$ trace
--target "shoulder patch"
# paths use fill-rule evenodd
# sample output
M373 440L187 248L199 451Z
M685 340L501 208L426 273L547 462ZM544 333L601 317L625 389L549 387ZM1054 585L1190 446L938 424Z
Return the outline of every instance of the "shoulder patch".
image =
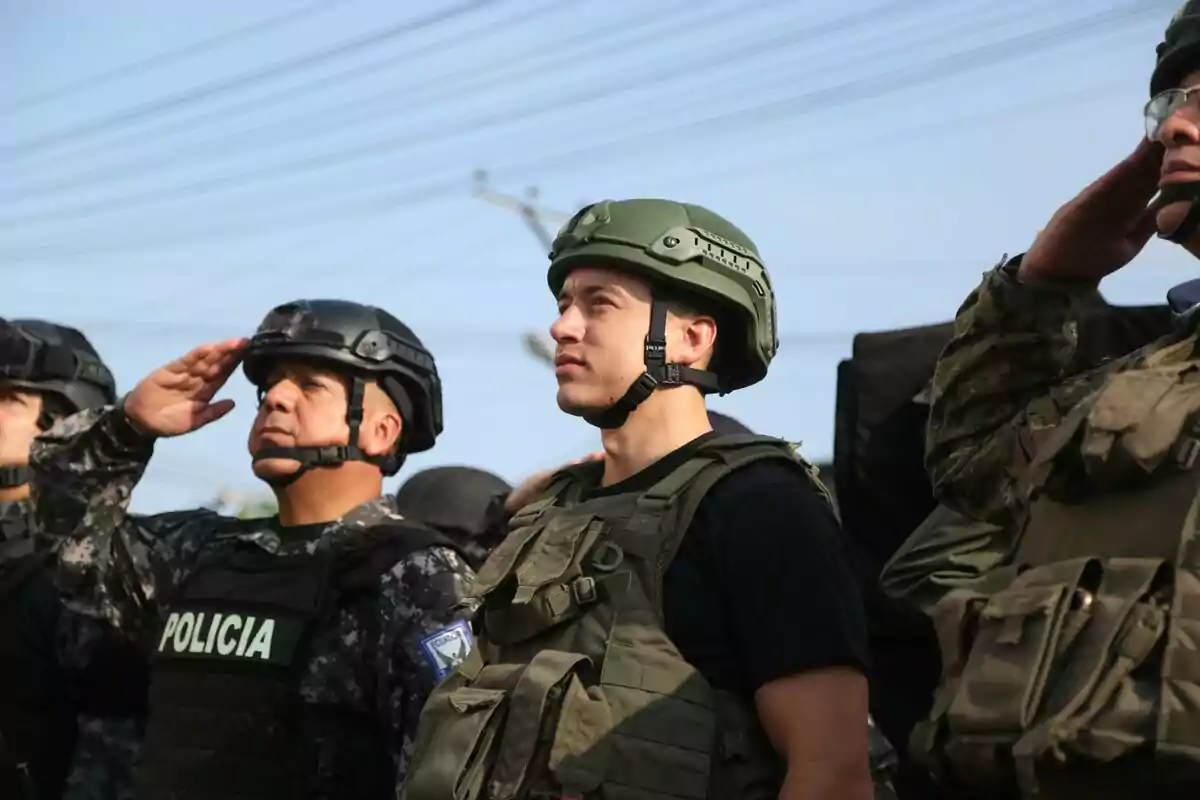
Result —
M437 680L441 680L455 667L467 658L473 648L475 643L468 624L462 619L447 627L432 633L420 640L420 648L427 661L434 671Z

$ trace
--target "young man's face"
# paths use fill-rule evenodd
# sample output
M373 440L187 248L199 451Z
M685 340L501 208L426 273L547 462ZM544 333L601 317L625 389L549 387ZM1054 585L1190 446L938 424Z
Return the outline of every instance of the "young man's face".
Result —
M630 385L644 370L644 340L649 330L651 299L650 287L647 283L629 275L606 268L581 267L569 274L558 296L558 317L549 332L556 343L555 374L558 384L557 403L564 412L577 415L610 406L623 396Z
M555 373L558 384L557 402L561 409L569 414L580 415L609 407L621 398L645 369L645 340L649 332L652 301L651 285L625 272L603 267L581 267L573 270L565 281L558 297L558 317L549 331L556 344ZM715 324L711 318L695 315L681 316L671 312L666 316L667 361L704 368L711 353L716 334Z
M32 442L41 431L38 424L44 401L39 393L14 387L0 386L0 466L28 466Z

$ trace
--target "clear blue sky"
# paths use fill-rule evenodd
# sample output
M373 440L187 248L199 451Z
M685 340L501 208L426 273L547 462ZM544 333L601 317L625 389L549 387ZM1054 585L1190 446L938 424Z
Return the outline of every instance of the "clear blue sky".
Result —
M756 238L778 289L783 345L766 382L712 403L762 432L803 440L809 457L826 457L832 447L834 370L855 332L945 320L999 255L1023 250L1053 210L1136 146L1155 43L1180 0L788 2L637 0L389 3L292 0L177 2L3 0L0 4L0 315L48 317L84 328L113 367L124 391L155 367L205 341L249 333L272 305L299 297L342 297L380 304L409 322L435 353L446 385L446 430L434 451L412 459L404 472L441 463L475 463L514 479L595 446L595 431L555 409L553 376L520 346L522 331L545 330L553 316L542 249L516 215L471 197L471 171L487 167L501 191L539 186L543 205L570 213L582 202L608 197L665 196L709 205ZM254 395L239 373L227 390L241 405L226 419L194 435L163 442L133 502L145 511L196 505L223 488L254 491L244 444ZM1156 241L1133 266L1104 285L1110 301L1152 303L1195 271L1191 257ZM191 46L291 12L301 13L202 48ZM406 20L468 8L419 30L398 32ZM190 49L111 76L113 69Z

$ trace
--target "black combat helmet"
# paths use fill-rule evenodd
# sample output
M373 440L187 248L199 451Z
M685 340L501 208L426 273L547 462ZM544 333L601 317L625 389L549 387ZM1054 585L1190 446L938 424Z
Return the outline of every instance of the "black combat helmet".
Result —
M401 514L442 531L448 530L476 537L487 530L489 520L489 512L496 500L505 497L513 489L505 480L486 470L463 466L447 466L422 470L412 475L398 490L396 496L398 509Z
M77 329L38 319L20 319L7 321L12 330L22 334L26 341L26 347L6 349L0 356L0 386L39 392L44 397L44 409L38 425L44 430L49 428L55 414L67 415L86 409L97 408L116 403L116 384L112 374L88 339ZM27 467L0 467L0 487L20 486L28 482L31 476Z
M243 363L246 377L263 392L268 388L266 382L272 365L281 360L316 362L349 375L347 419L351 433L347 445L319 447L264 448L253 454L254 459L284 458L298 461L302 467L286 480L293 480L308 468L339 465L348 461L362 461L378 465L385 475L396 474L407 454L429 450L443 428L441 386L433 357L410 328L383 309L342 300L298 300L274 308L262 322L245 351ZM366 455L356 446L363 415L364 378L374 378L398 409L404 423L395 452L379 459Z

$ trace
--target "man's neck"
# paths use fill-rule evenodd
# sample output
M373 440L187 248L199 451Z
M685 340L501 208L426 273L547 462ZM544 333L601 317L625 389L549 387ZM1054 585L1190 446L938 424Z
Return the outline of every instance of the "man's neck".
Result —
M382 493L382 478L377 471L348 469L356 465L345 464L335 469L323 468L312 469L290 484L275 490L279 511L280 524L287 526L297 526L332 522L341 518L362 504L380 497Z
M632 413L622 428L602 431L605 467L602 486L610 486L625 480L700 436L712 430L702 396L692 387L675 387L656 391Z

